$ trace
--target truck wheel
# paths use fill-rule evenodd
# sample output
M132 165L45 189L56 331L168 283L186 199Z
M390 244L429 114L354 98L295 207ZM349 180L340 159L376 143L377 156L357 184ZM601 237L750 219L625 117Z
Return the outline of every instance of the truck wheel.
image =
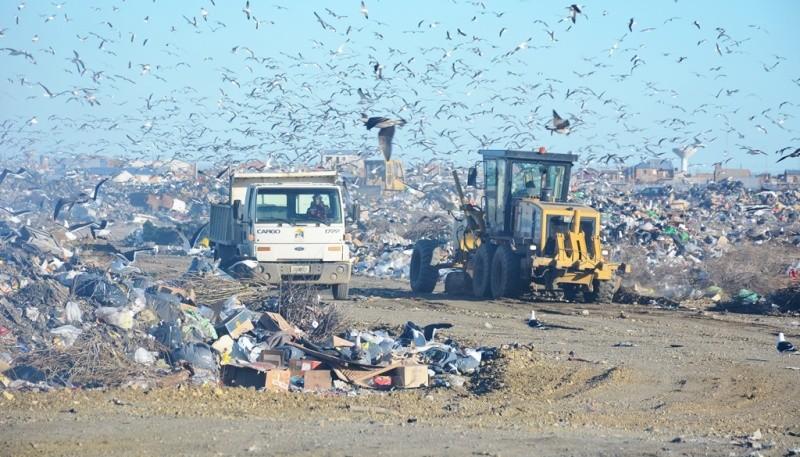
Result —
M491 294L491 273L492 261L496 246L484 241L477 249L473 257L473 292L476 297L480 298L489 297Z
M341 284L334 284L332 287L332 295L335 300L344 300L348 299L349 293L349 283L343 283Z
M233 264L234 257L236 256L236 250L235 246L223 245L217 245L214 252L214 260L220 260L219 268L224 269Z
M595 280L594 285L594 290L590 293L586 294L586 302L595 303L609 304L613 302L614 290L614 281L610 280Z
M504 244L497 249L492 259L491 292L492 298L509 297L514 297L518 296L521 289L520 284L520 270L519 259L508 244Z
M472 289L472 283L470 275L464 271L452 271L445 276L444 285L444 290L446 294L467 295Z
M418 240L414 246L410 264L410 285L413 292L420 293L431 293L434 289L438 280L439 274L438 268L432 264L433 252L437 245L436 241L428 240Z
M570 302L577 302L581 298L583 293L581 287L581 286L573 284L562 284L563 292L563 297L565 301Z

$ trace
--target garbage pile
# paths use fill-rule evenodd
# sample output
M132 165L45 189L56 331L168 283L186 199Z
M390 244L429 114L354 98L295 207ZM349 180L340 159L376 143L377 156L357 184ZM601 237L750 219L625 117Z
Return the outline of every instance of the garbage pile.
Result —
M62 262L22 238L0 245L0 386L4 390L172 385L184 382L221 384L277 391L314 391L357 392L361 389L393 389L464 383L460 376L478 371L482 358L495 354L493 349L463 347L453 340L437 341L435 333L451 324L437 324L420 327L409 321L397 336L383 330L370 331L344 330L346 324L337 309L322 302L313 286L282 285L276 297L269 286L247 283L196 265L203 259L196 259L178 284L158 283L138 272L102 268L73 256L71 262Z
M660 186L656 188L617 188L603 182L587 182L576 185L570 194L571 200L595 207L602 213L603 223L601 235L604 245L611 247L610 260L636 265L634 272L622 278L623 287L615 298L617 302L651 304L675 307L682 301L713 300L723 305L740 303L739 293L742 289L757 294L758 299L751 312L792 312L800 309L800 299L796 295L782 290L800 290L800 191L794 188L749 191L740 181L725 180L705 186ZM359 223L353 230L355 238L369 241L353 244L354 273L371 277L407 279L413 244L422 237L441 241L443 257L453 250L450 232L454 218L460 216L455 209L455 191L451 190L433 203L409 194L377 200L363 199L369 214L380 214Z

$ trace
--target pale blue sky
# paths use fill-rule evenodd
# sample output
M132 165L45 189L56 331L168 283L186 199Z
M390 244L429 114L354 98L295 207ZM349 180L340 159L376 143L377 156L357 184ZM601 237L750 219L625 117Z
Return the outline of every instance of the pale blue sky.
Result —
M368 18L360 12L360 1L302 2L251 1L249 21L244 1L72 1L1 2L0 7L0 97L1 153L5 159L30 151L56 157L81 154L109 156L198 158L204 162L257 159L314 163L325 149L354 149L369 157L378 157L376 131L365 131L360 115L402 117L409 123L395 134L393 156L411 162L438 157L465 164L478 160L477 148L547 149L578 154L588 165L604 167L623 159L629 165L649 157L675 158L671 150L700 140L706 145L692 158L693 170L708 170L714 162L732 159L724 166L774 171L800 167L800 158L776 163L778 149L800 147L800 71L796 20L800 15L800 1L586 1L572 23L567 2L365 1ZM574 125L570 136L551 135L545 128L554 109ZM372 103L360 104L359 88L371 95ZM380 79L373 70L376 63L382 66Z

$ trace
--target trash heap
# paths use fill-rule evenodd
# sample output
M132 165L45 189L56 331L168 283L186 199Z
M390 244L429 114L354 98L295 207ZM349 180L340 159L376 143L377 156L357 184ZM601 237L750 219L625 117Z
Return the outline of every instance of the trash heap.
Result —
M219 273L201 259L193 263L182 279L173 284L155 283L148 275L99 268L93 263L59 262L29 243L15 241L0 247L0 374L2 390L134 386L146 388L187 382L257 388L277 392L296 391L357 392L363 389L403 389L465 382L461 376L477 371L485 354L494 354L494 349L470 349L450 340L438 342L434 333L452 325L438 324L420 327L409 321L396 336L384 330L366 331L348 330L338 309L322 302L314 287L282 284L277 292L271 287Z
M797 294L780 292L800 289L800 193L796 188L750 190L739 181L726 180L704 186L688 186L614 187L605 182L584 182L574 185L570 199L597 208L602 214L602 241L610 250L610 260L636 265L634 272L623 277L621 292L614 299L619 302L663 305L672 307L686 301L701 300L731 303L731 309L747 309L747 301L740 298L741 294L757 294L757 302L750 308L751 312L792 312L800 310ZM413 244L421 237L441 241L443 256L452 250L451 227L455 216L455 191L442 185L440 198L436 200L422 198L410 193L378 199L362 198L362 214L368 214L352 228L354 243L353 252L355 274L382 278L407 279Z

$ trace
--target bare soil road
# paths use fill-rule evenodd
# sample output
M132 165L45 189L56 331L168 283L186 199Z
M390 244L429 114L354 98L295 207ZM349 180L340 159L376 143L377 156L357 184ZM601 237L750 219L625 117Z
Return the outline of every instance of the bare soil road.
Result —
M702 302L669 310L639 305L595 305L517 300L482 301L444 295L438 287L433 295L413 296L405 282L356 277L351 287L352 300L337 303L356 328L398 328L409 320L419 323L449 322L455 325L439 334L468 345L501 346L500 358L485 363L480 373L469 378L463 386L355 394L276 394L217 386L165 388L147 390L127 389L15 393L13 400L1 399L0 448L1 455L366 455L752 455L798 455L800 448L800 356L780 356L775 349L777 332L783 331L789 341L800 342L797 317L710 313ZM532 308L548 329L532 329L525 324Z

